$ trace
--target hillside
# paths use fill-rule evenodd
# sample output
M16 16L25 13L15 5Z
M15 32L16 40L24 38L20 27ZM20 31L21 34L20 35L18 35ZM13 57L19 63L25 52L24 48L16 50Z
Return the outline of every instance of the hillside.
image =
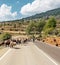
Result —
M27 17L17 20L5 21L2 22L17 22L18 21L23 22L25 19L25 21L28 20L28 21L34 19L38 19L43 18L47 19L51 16L55 16L56 18L60 18L60 8L56 8L56 9L51 10L44 12L43 12L39 14L34 15Z
M46 12L41 12L43 13L37 14L23 19L29 20L27 19L32 19L43 18L43 17L46 18L50 16L56 16L60 15L60 8L55 9L51 10L50 10Z
M5 21L1 22L0 23L0 32L8 32L14 34L22 34L26 35L26 29L30 21L32 21L32 20L37 22L41 19L40 18L44 19L48 19L50 15L51 16L55 16L57 18L56 21L57 19L57 24L56 29L60 30L60 8L56 8L58 9L51 10L43 13L37 14L36 15L25 18L18 20L7 21L3 22Z

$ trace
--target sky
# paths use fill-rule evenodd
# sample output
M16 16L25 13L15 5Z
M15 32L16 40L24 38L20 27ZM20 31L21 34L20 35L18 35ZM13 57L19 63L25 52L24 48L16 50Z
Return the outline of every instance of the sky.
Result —
M19 19L30 16L43 12L53 9L58 8L60 7L60 0L0 0L0 21L4 21L13 20Z

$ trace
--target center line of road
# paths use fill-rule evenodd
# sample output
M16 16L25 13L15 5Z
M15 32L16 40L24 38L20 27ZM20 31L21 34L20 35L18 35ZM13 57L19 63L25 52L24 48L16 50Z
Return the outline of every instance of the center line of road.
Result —
M0 59L0 61L9 53L12 49L9 49Z
M56 65L58 65L58 63L56 62L50 57L40 49L35 45L36 49L42 53L51 61Z

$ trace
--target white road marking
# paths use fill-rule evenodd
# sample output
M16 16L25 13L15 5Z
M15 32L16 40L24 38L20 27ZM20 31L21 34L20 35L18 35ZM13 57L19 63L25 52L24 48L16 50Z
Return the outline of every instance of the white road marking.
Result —
M58 63L56 62L50 57L40 49L35 45L36 49L42 53L51 61L56 65L58 65Z
M9 49L0 59L0 61L9 53L12 49Z

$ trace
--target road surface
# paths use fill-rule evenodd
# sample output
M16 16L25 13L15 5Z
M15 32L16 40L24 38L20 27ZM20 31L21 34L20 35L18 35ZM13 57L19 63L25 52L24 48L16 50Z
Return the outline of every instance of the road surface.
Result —
M0 58L0 65L57 65L55 63L50 60L47 56L46 57L44 53L42 53L42 52L36 45L30 42L28 44L22 45L24 44L20 45L17 45L15 48L11 49L7 52L6 52L2 58Z
M49 44L37 41L35 41L34 44L36 44L37 47L40 47L38 48L44 51L42 52L44 52L49 56L50 56L52 60L53 58L53 62L54 61L59 65L60 65L60 48L55 46L49 45Z

